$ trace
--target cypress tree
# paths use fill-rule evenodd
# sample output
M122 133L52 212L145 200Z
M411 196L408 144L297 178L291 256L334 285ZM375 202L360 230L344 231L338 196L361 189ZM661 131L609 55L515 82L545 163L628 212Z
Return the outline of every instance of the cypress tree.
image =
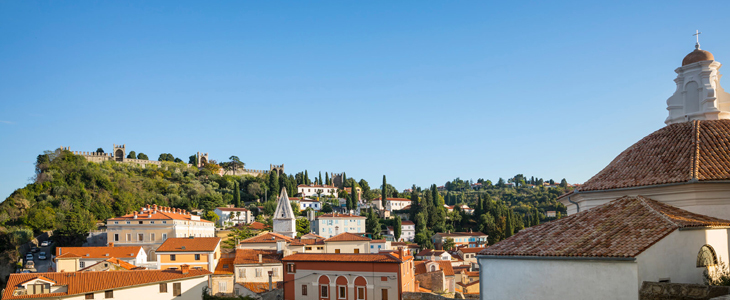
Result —
M308 177L308 172L309 171L305 170L304 177L304 184L308 185L310 184L309 175Z
M346 184L347 176L346 177L346 172L343 172L342 177L342 182L340 188L343 189L344 189L344 188Z
M514 227L512 223L512 216L511 218L512 213L511 210L506 214L505 227L505 238L507 238L511 237L514 233Z
M322 180L321 171L319 171L319 175L318 177L319 181L319 185L323 185Z
M402 224L400 216L396 216L396 218L394 228L394 233L395 241L399 241L400 237L402 233Z
M536 207L535 209L535 224L533 225L538 225L540 224L539 213L538 209Z
M273 197L277 197L280 191L278 175L278 172L272 171L273 172L269 172L269 187Z
M240 187L238 181L235 181L234 184L234 198L236 208L241 206L240 199Z
M325 175L325 183L326 185L330 185L331 184L329 174L328 176L328 172L326 172Z
M354 181L353 180L353 184L351 186L351 195L350 195L352 206L348 209L354 210L359 202L357 198L357 192Z
M387 176L383 175L383 179L381 197L381 203L384 209L385 209L387 202L387 192L386 194L387 186L386 177Z

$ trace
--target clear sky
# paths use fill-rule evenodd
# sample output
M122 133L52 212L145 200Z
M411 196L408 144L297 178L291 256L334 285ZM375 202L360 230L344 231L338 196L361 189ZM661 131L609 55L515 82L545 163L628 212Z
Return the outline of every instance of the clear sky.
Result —
M293 1L0 1L0 200L31 181L36 155L63 145L78 151L110 150L115 143L157 159L159 154L169 152L183 160L198 151L210 153L211 159L222 161L235 154L252 169L268 169L269 163L284 164L287 173L347 172L348 176L367 179L372 187L379 186L383 175L400 190L416 185L441 184L456 177L473 180L506 178L519 173L575 183L589 179L628 146L661 127L666 116L666 100L674 91L674 70L694 47L694 31L700 29L702 49L711 51L720 62L730 61L730 29L725 12L730 11L730 2L658 1L531 1Z

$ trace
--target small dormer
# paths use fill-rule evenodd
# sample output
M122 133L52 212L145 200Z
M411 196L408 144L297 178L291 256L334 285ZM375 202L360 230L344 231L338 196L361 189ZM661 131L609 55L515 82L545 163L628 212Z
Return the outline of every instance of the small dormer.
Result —
M27 295L45 294L59 291L59 289L64 289L66 286L58 286L56 281L50 279L42 276L37 276L33 278L19 284L16 288L13 293L14 296Z

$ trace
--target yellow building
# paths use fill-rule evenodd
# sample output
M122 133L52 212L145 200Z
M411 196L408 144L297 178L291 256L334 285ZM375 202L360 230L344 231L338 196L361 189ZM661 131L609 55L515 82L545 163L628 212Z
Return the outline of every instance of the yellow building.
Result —
M206 270L215 270L221 255L221 251L220 246L221 238L215 237L191 237L187 238L169 238L156 250L157 262L157 268L161 270L170 269L174 268L178 269L183 265L189 265L191 269L199 268Z
M168 238L195 237L215 237L215 227L214 223L200 218L200 217L182 209L152 205L147 205L138 211L119 217L112 218L107 220L107 242L122 246L142 246L150 260L154 260L156 256L153 251Z

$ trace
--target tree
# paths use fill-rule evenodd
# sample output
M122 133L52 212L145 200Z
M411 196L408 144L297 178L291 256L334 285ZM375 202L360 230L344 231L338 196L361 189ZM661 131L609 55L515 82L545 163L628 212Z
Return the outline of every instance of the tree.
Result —
M188 163L194 166L197 166L197 154L195 154L190 156L189 157L189 161Z
M327 185L331 185L330 177L329 176L328 172L326 172L325 175L325 184Z
M272 171L273 172L269 172L268 184L269 190L270 190L272 194L280 192L279 181L278 176L278 172Z
M250 238L256 235L249 229L248 225L242 225L244 226L239 226L233 229L231 233L228 234L228 238L224 244L226 248L235 248L237 244L241 241Z
M442 246L443 250L449 251L453 249L455 245L454 239L452 238L446 238Z
M96 151L96 153L105 153L103 149L102 148L98 148Z
M130 151L127 156L127 158L131 159L135 159L137 156L135 151Z
M305 170L304 177L304 184L309 185L311 184L311 182L309 178L308 172L309 171Z
M348 210L355 210L357 205L359 202L359 200L357 198L357 192L356 187L353 182L351 189L351 193L350 197L351 201L351 205L348 208Z
M565 178L563 178L560 183L560 187L564 187L563 188L567 187L568 184Z
M371 206L369 213L366 220L366 231L372 234L373 235L373 239L379 239L381 236L381 228L378 217L373 211Z
M395 221L394 229L394 233L395 241L399 241L402 233L402 222L400 216L396 216Z
M381 197L381 202L383 209L385 209L387 202L387 190L386 192L387 186L386 177L387 176L383 175L383 179Z
M220 219L218 215L213 211L208 211L205 215L204 217L205 219L214 223L218 223L216 222Z
M240 193L240 189L238 181L234 181L234 200L236 207L241 207L241 200Z
M333 212L333 208L331 206L328 202L326 202L322 205L321 212L325 213L329 213Z
M320 172L319 170L318 182L319 180L319 185L323 185L322 180L321 170Z
M142 153L140 153L137 155L137 159L144 160L149 160L149 158L146 154Z
M296 223L296 228L298 236L301 236L310 233L310 222L305 218L297 218Z
M159 161L169 161L171 162L175 160L174 156L172 154L168 153L163 153L159 155L158 160Z

